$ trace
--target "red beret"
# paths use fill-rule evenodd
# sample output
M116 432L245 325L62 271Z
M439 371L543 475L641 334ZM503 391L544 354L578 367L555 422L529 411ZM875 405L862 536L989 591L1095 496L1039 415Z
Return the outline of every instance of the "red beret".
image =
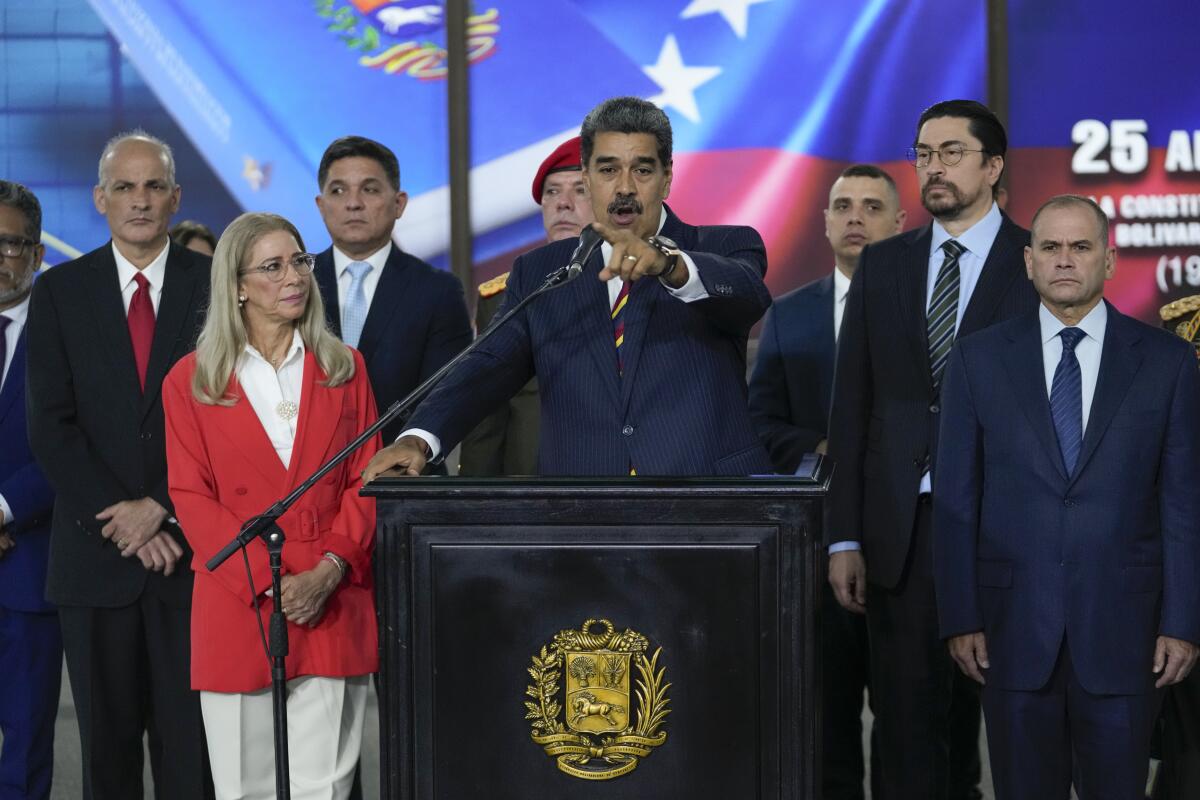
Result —
M536 204L541 205L543 186L546 177L552 172L568 169L581 169L581 138L577 136L560 144L540 165L534 178L532 186L532 194Z

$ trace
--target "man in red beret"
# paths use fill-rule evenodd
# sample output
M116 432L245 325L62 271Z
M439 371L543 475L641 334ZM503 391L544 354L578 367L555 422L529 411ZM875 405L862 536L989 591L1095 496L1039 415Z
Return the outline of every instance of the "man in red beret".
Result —
M463 441L460 453L459 475L468 476L535 475L537 462L539 402L537 382L535 377L505 404L479 424ZM544 226L548 242L579 236L581 229L594 220L589 194L582 177L580 137L576 136L560 144L539 166L532 184L532 199L541 206ZM480 285L475 321L478 332L484 330L502 303L509 273L507 272Z

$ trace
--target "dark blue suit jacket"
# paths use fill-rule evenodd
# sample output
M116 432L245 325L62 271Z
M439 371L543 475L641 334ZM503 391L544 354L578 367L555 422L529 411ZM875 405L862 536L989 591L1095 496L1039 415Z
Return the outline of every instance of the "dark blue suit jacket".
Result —
M17 544L0 562L0 607L23 612L51 611L55 608L44 599L47 568L53 492L34 459L28 441L25 402L26 332L23 328L0 395L0 492L12 510L14 520L9 530Z
M669 213L662 232L692 258L710 297L688 304L677 299L655 278L632 283L626 313L623 375L618 374L607 285L596 278L604 264L598 247L578 279L533 301L473 354L420 406L410 425L436 434L447 451L497 405L507 400L536 373L541 391L540 473L550 475L627 475L631 466L641 475L744 475L769 471L769 460L752 427L747 406L745 348L748 331L771 304L763 279L766 267L765 249L757 232L747 227L693 227ZM551 243L517 259L508 282L507 297L498 317L540 285L545 276L567 262L578 241L573 238Z
M768 450L775 470L789 475L797 469L804 454L812 452L826 436L833 383L835 347L834 316L834 280L831 274L777 298L766 317L749 390L751 414L761 439Z
M1044 376L1040 329L1035 311L961 340L950 357L943 386L941 432L934 476L934 556L939 620L943 637L984 630L991 664L987 682L1001 689L1033 691L1047 683L1065 635L1077 678L1088 693L1133 694L1151 690L1153 649L1160 634L1200 643L1200 497L1194 477L1200 458L1200 377L1193 349L1185 341L1120 314L1110 305L1098 381L1075 474L1066 475L1051 417Z
M455 276L402 251L394 243L376 287L357 349L363 354L378 408L381 414L396 401L404 397L468 345L472 339L472 329L461 284ZM315 273L332 330L340 337L341 329L337 284L331 247L318 255ZM384 442L391 442L400 432L403 421L396 421L383 430Z

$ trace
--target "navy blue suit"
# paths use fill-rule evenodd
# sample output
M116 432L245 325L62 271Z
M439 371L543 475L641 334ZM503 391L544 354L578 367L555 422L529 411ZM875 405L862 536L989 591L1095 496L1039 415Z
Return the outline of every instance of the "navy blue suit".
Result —
M599 247L576 280L532 302L457 368L417 410L409 425L435 433L446 451L536 374L541 392L540 475L627 475L632 466L641 475L745 475L770 471L769 460L753 429L747 407L745 346L749 330L771 303L763 278L766 268L765 248L757 232L747 227L693 227L669 213L662 232L692 258L710 297L687 304L671 295L658 279L645 279L632 283L625 313L624 374L618 373L607 285L596 278L603 266ZM578 241L573 238L551 243L516 259L499 317L543 282L545 276L568 261Z
M805 453L811 453L826 436L833 385L835 349L834 314L834 281L832 273L776 299L764 322L757 358L749 389L751 416L777 471L783 474L794 473Z
M49 797L52 776L54 723L57 712L62 668L61 636L55 607L44 600L53 492L34 459L28 443L25 402L26 335L22 329L6 379L0 389L0 494L10 506L14 521L4 529L17 543L0 561L0 730L4 739L0 756L0 800Z
M472 329L461 284L455 276L402 251L393 244L375 290L357 348L363 355L380 414L410 392L468 345L472 339ZM336 335L342 336L336 277L332 247L318 254L314 273L321 292L330 326ZM391 442L399 433L403 421L396 421L382 431L384 442Z
M1158 634L1200 643L1200 497L1193 474L1200 461L1200 378L1193 349L1181 339L1128 318L1110 306L1097 384L1075 472L1066 474L1051 417L1037 313L1023 315L960 341L947 366L934 492L934 557L940 630L945 637L983 630L990 660L984 701L999 797L1064 797L1063 776L1070 777L1070 755L1061 755L1054 770L1040 771L1034 766L1054 759L1053 724L1039 723L1035 736L1012 722L1012 707L1028 717L1047 692L1065 685L1072 699L1071 737L1084 780L1099 773L1099 785L1081 786L1081 797L1140 797L1148 760L1149 729L1157 699L1151 667ZM1100 696L1124 696L1125 734L1081 739L1073 726L1104 700ZM1029 768L1007 771L995 762L998 752L1005 763L1029 764Z

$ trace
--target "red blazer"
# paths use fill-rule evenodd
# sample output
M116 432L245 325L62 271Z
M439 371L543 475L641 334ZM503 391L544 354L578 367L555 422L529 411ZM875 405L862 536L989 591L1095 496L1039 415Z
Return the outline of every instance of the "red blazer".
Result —
M249 402L243 398L232 406L203 405L190 392L196 354L181 359L167 376L163 389L169 492L184 534L195 553L191 636L192 688L220 692L248 692L270 686L269 663L264 655L243 559L237 554L212 573L203 564L229 541L247 520L280 499L376 418L377 412L362 356L353 350L356 370L352 380L333 389L318 384L326 378L310 351L305 354L300 411L290 467L284 467ZM375 501L358 495L361 472L381 444L378 435L321 480L279 520L286 537L282 558L285 575L312 569L328 550L350 563L349 577L329 597L323 617L313 629L289 624L288 679L309 674L333 677L369 674L377 669L377 632L371 563L375 529ZM266 546L257 539L246 548L264 629L273 603L261 593L271 586ZM235 378L228 389L235 397L242 394Z

